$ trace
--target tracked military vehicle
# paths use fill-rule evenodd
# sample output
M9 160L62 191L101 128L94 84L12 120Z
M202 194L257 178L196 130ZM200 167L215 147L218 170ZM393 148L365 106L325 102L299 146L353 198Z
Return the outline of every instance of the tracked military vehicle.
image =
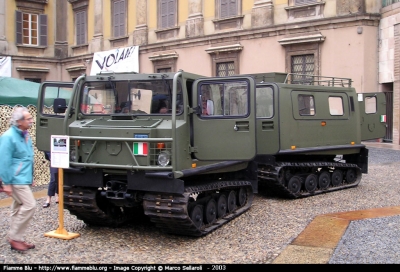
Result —
M284 197L297 198L358 186L363 172L368 172L368 150L360 141L383 137L385 132L385 99L382 93L357 94L350 79L278 73L271 73L225 77L205 77L181 71L174 73L145 74L123 73L110 73L79 77L74 83L46 82L40 85L37 120L37 146L39 150L50 151L51 135L68 135L70 156L69 167L63 170L64 194L64 207L89 225L117 226L136 219L135 214L140 211L165 232L198 237L207 234L248 210L260 183Z

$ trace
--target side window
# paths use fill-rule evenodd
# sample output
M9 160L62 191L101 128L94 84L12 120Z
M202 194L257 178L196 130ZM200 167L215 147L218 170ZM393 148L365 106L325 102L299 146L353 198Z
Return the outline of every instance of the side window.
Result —
M315 115L314 97L311 95L299 95L298 97L298 101L299 115L303 116L306 115L311 115L311 116Z
M370 114L376 113L377 111L377 100L375 96L366 96L365 99L365 113Z
M123 36L127 35L126 34L126 1L124 0L114 0L113 3L112 11L113 31L113 35L115 38Z
M244 81L239 81L235 82L230 82L207 84L202 84L200 87L199 97L199 101L201 101L201 116L244 116L248 115L248 101L249 103L248 94L249 96L248 87L248 83Z
M176 25L177 17L177 0L158 0L158 27L161 29L166 28L173 27Z
M273 91L271 87L258 87L256 90L256 116L258 117L269 118L273 116Z
M328 101L329 103L329 111L331 115L340 116L341 116L344 114L343 103L342 97L329 97Z
M66 87L53 86L49 85L45 85L42 93L43 97L43 104L41 105L41 109L40 109L42 114L53 115L60 115L62 116L66 114L64 113L55 113L54 110L54 100L57 99L61 99L66 102L65 103L67 106L72 95L72 88Z

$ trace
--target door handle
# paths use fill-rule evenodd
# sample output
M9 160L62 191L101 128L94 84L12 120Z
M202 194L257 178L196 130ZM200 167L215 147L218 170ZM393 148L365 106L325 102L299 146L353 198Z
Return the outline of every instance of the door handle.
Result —
M235 124L233 129L235 130L233 131L249 131L249 124L246 120L246 122L238 122Z

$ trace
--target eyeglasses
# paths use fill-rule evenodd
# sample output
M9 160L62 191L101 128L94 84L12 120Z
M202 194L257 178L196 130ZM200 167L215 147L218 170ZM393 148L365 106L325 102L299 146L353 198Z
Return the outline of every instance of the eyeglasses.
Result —
M30 121L34 119L32 118L24 118L24 120Z

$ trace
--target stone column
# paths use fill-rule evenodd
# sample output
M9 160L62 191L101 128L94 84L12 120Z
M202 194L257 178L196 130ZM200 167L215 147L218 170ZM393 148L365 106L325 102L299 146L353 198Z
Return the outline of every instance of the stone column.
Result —
M252 27L263 27L273 25L273 7L272 0L259 0L261 1L256 1L252 9Z
M204 20L202 12L202 0L189 0L189 14L188 18L186 22L186 38L190 37L203 36L204 34Z
M54 6L55 10L55 35L54 56L55 58L62 59L66 58L68 55L67 26L69 25L66 23L68 20L67 14L68 6L68 1L56 1Z
M133 44L136 45L147 45L148 41L148 36L147 15L147 0L137 0L136 7L137 24L135 29L133 33Z
M95 0L94 9L94 34L93 39L91 43L91 50L89 51L94 52L103 51L103 0Z
M7 54L8 50L8 44L6 38L6 23L5 25L6 19L5 15L6 17L5 11L6 7L5 6L7 1L0 1L0 54Z

